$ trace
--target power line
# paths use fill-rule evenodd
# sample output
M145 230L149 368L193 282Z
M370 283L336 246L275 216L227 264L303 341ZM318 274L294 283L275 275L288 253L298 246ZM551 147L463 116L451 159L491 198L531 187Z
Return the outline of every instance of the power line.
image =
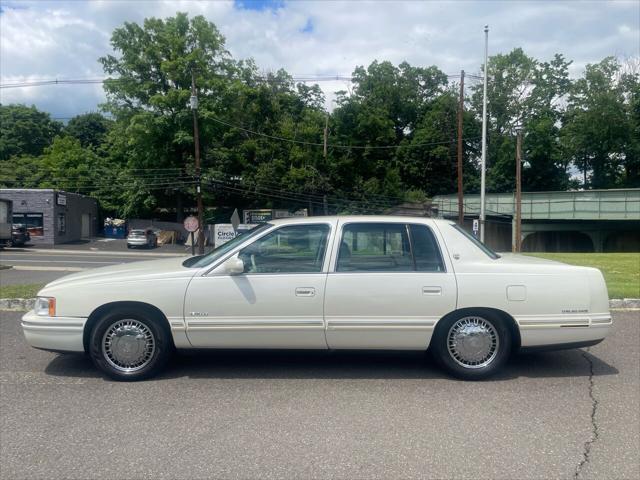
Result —
M294 193L284 194L271 191L256 191L238 187L233 187L228 185L220 184L215 180L210 179L209 182L224 190L240 193L253 196L257 195L269 198L284 199L282 200L294 201L303 204L310 204L319 206L323 206L325 202ZM338 208L343 207L347 204L366 211L379 211L389 207L392 205L374 205L375 208L371 208L372 202L362 201L345 200L344 204L338 203L327 203L327 205Z
M209 115L207 118L217 123L255 135L271 139L297 144L309 146L322 146L324 149L324 142L312 142L292 139L274 135L267 134L229 123ZM356 149L386 149L409 148L414 148L439 145L451 144L454 140L448 140L444 141L412 144L392 145L377 146L377 145L364 146L360 145L332 144L327 144L327 148ZM477 140L477 138L466 138L465 141Z
M102 84L106 82L131 81L127 78L107 78L103 78L47 79L31 81L4 83L0 84L0 89L20 88L46 86L53 85L83 85ZM271 75L254 75L249 79L270 83L288 81L304 83L309 82L346 81L352 82L355 77L348 75L344 75L338 74L334 75L326 74L320 74L316 75L294 75L281 79ZM219 74L208 74L208 76L242 81L246 79L240 77L236 77ZM448 74L445 76L449 79L459 78L459 74ZM468 75L475 78L481 78L475 75Z

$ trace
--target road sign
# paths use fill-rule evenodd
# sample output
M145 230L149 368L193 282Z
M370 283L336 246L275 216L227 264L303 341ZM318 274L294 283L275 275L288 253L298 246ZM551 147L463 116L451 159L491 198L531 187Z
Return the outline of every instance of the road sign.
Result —
M194 216L189 216L184 220L183 225L185 229L189 232L194 232L199 229L198 228L198 219Z
M473 222L473 232L476 237L478 235L479 227L479 221L478 219L474 219Z
M252 224L263 223L273 219L273 211L270 209L256 209L252 210L243 210L245 224Z
M240 223L240 219L237 208L236 210L235 208L234 211L231 217L231 222L234 231L237 231L238 227Z

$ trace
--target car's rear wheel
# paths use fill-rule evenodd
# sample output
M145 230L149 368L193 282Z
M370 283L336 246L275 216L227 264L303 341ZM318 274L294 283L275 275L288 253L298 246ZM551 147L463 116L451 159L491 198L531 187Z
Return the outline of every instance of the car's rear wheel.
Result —
M127 311L119 309L115 309L97 321L90 336L90 355L95 365L113 379L124 381L133 381L145 379L154 376L163 369L171 355L173 348L169 333L162 326L159 319L150 312L133 310Z
M432 351L436 359L447 372L456 377L467 380L480 380L495 374L502 367L509 357L512 343L509 330L500 317L490 312L469 312L451 316L440 321L436 330L432 344Z

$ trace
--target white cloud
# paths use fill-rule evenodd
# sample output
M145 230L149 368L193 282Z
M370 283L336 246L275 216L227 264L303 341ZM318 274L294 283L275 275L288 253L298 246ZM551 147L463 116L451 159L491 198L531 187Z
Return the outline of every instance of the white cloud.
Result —
M149 16L164 17L174 15L176 11L185 11L193 15L202 14L215 23L227 39L227 47L236 58L254 57L261 70L276 70L281 67L295 75L350 74L356 65L367 65L375 59L399 63L404 60L415 65L437 65L447 73L479 71L483 53L483 25L490 24L490 53L507 52L516 47L539 59L549 59L556 51L575 61L571 74L578 75L587 63L597 62L607 55L632 56L639 54L639 25L640 5L637 1L601 2L519 2L484 1L418 2L288 1L279 9L249 10L238 8L233 2L211 1L105 1L88 2L3 2L0 17L0 79L1 83L56 78L95 78L103 75L97 58L110 52L109 37L114 28L126 21L139 22ZM96 108L103 98L100 86L58 86L0 90L0 102L5 103L20 102L33 103L57 116L65 117ZM345 82L335 81L320 84L331 99L336 90L348 89Z

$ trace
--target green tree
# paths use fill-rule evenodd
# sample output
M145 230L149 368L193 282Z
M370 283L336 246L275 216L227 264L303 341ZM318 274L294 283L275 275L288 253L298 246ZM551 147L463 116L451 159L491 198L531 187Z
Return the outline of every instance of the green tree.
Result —
M18 104L11 105L0 105L0 160L8 160L11 156L28 155L40 155L46 147L50 145L54 138L61 130L62 125L58 122L52 120L48 113L40 111L34 106L29 107Z
M165 20L153 18L146 19L142 26L135 23L126 23L112 33L111 44L118 56L108 55L100 59L105 72L116 77L105 82L107 102L104 106L121 124L116 151L121 153L120 162L137 171L148 169L147 184L158 186L168 182L166 172L173 172L174 184L166 189L149 190L145 206L149 209L174 204L179 221L182 216L183 204L182 197L193 193L193 187L186 182L194 151L192 115L188 107L190 95L192 72L195 76L201 96L200 108L203 114L218 102L227 76L231 73L233 65L224 47L224 39L213 23L200 16L189 19L186 14L180 13ZM203 125L203 139L208 135L207 126ZM140 190L132 190L131 195L140 196Z
M332 142L354 147L333 151L329 169L330 182L338 191L355 196L359 201L379 208L402 201L407 188L432 193L440 189L431 185L434 180L422 166L442 162L443 150L450 149L446 145L438 149L426 149L415 144L427 142L433 138L442 141L442 124L450 121L449 115L436 119L437 114L425 119L434 105L442 107L438 100L445 93L447 86L447 76L434 66L425 68L414 67L405 62L396 67L389 62L374 62L367 67L357 67L354 72L352 94L338 92L338 106L331 117ZM445 142L451 138L455 128L445 135ZM424 124L434 126L437 132L429 131ZM439 112L444 113L447 109L441 108Z
M522 49L518 48L506 54L499 54L489 58L488 106L488 119L487 182L489 191L504 192L514 191L515 183L515 137L517 128L522 128L525 135L523 152L529 166L523 173L523 186L525 190L552 190L565 188L568 180L567 163L561 154L558 129L562 115L562 101L572 86L567 74L570 63L557 53L550 62L541 62L526 55ZM482 106L482 85L478 84L473 88L472 105L477 116L481 118Z
M95 112L74 116L64 128L64 133L79 140L82 147L92 147L94 150L98 148L104 143L106 135L110 127L112 122L106 118L102 114Z
M626 164L628 173L633 180L635 165L632 136L633 132L632 96L628 89L632 82L624 81L620 64L614 57L608 57L599 63L587 65L584 76L576 81L569 97L563 136L565 150L575 166L583 173L583 186L593 188L612 188L622 185Z
M421 118L417 127L410 140L402 144L408 147L399 149L397 160L404 184L423 191L429 196L451 193L457 191L457 130L458 94L452 89L439 96L429 107ZM464 141L463 154L463 166L465 191L475 191L477 187L477 167L473 159L477 156L478 140ZM479 132L479 126L470 112L466 112L463 122L463 137L477 139Z

